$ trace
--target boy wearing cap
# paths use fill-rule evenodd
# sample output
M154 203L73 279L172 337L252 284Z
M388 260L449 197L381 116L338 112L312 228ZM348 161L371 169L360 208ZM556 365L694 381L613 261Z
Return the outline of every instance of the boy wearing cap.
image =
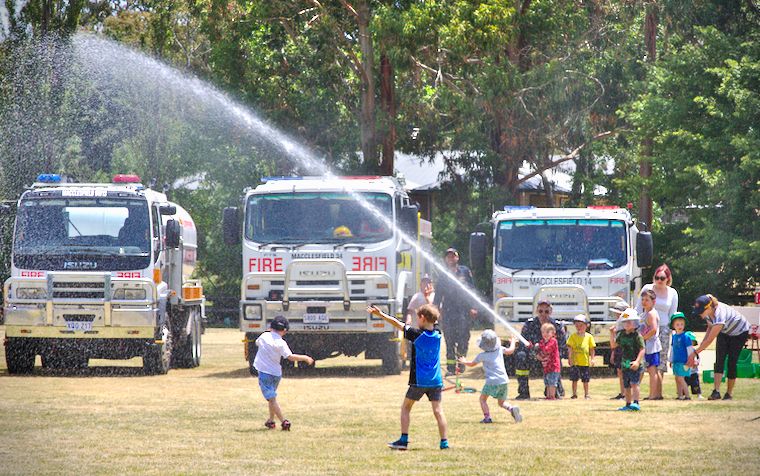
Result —
M573 320L577 332L568 338L567 345L569 352L570 374L570 378L572 382L572 399L577 399L577 390L578 380L582 380L584 391L585 399L590 399L589 391L590 371L589 367L593 364L596 344L592 335L586 332L588 326L588 322L584 314L580 314L575 316Z
M685 332L686 319L682 312L677 312L670 317L670 327L674 332L671 339L670 356L671 367L675 377L677 389L677 400L690 400L688 393L688 387L685 380L690 374L690 367L686 365L691 345L691 339Z
M281 359L286 359L292 362L306 362L310 365L314 363L314 359L307 355L293 354L287 343L283 338L289 328L289 321L282 315L275 317L270 324L269 331L261 334L255 341L258 348L254 362L254 367L257 371L260 389L269 406L269 417L265 424L267 428L274 429L276 425L274 419L275 415L281 423L282 431L289 431L291 427L290 421L284 418L280 407L276 399L278 386L282 376Z
M403 331L404 337L412 343L410 365L409 387L401 407L401 438L387 445L392 449L399 450L406 450L408 446L408 434L410 423L410 415L413 405L425 395L431 403L432 409L438 425L440 437L439 449L444 450L449 448L447 436L447 424L441 403L443 383L440 358L441 342L441 333L436 325L439 315L437 308L429 303L417 309L417 327L413 327L383 312L375 306L370 306L366 309L371 314L384 320L396 328Z
M611 350L609 361L609 365L611 368L616 370L616 374L618 378L619 388L619 392L617 396L611 398L611 400L621 400L625 399L625 390L623 384L621 350L619 347ZM610 312L617 316L618 321L610 328L616 331L623 330L623 326L619 319L623 312L628 308L628 304L623 301L618 301L610 310Z
M485 384L481 392L480 403L484 416L480 423L492 423L490 411L487 401L489 397L496 398L499 406L510 412L516 423L523 421L518 407L510 405L507 401L508 395L508 379L503 356L514 354L517 339L512 336L509 348L503 347L498 336L494 331L489 329L484 331L479 340L478 345L483 352L479 353L473 361L468 361L463 357L458 358L458 362L468 367L475 367L479 362L483 364L485 376Z
M638 332L639 318L635 309L629 308L622 313L618 322L623 325L623 330L617 332L614 327L610 329L610 340L611 348L621 347L622 369L626 403L624 407L619 408L620 411L640 411L639 401L640 391L639 387L640 377L640 367L645 351L645 346L643 338Z

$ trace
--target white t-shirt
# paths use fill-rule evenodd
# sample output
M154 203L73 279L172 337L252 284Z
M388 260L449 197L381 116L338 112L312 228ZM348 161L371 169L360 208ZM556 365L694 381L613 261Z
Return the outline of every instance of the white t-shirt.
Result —
M507 384L509 380L505 367L503 354L506 348L501 345L498 349L488 352L481 352L475 357L474 362L482 362L486 379L485 383L488 385L496 385Z
M282 376L281 358L288 358L292 353L286 341L277 333L270 331L261 334L256 340L256 344L258 348L254 363L254 367L257 371L276 376Z
M670 318L673 314L677 312L678 304L678 292L673 288L668 286L666 296L657 295L655 302L654 308L657 312L660 320L659 324L660 328L669 328ZM643 308L641 304L641 295L639 294L635 308L638 314L643 313ZM653 290L657 294L657 292L654 288L652 283L648 283L642 287L642 291L649 289Z
M745 332L749 331L751 326L747 320L733 308L720 302L715 309L714 317L707 319L712 325L719 324L723 324L723 328L721 329L721 333L731 336L737 336Z

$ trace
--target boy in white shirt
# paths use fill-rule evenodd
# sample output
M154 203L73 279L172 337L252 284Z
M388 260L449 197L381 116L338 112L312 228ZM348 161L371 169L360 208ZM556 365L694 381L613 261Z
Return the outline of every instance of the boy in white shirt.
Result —
M307 355L293 354L283 337L289 329L289 324L285 316L276 316L270 324L270 330L261 334L255 341L258 348L253 367L257 370L259 385L262 393L269 405L269 419L265 422L265 426L273 430L276 426L274 419L275 415L280 421L283 431L289 431L291 427L290 421L284 418L280 407L276 399L278 386L282 376L281 358L287 359L292 362L301 361L306 362L310 365L314 363L314 359Z

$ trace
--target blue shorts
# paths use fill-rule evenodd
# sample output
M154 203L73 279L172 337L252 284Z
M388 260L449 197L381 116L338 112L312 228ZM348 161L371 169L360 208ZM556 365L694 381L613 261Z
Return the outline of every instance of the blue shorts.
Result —
M683 377L685 378L691 376L691 368L686 366L685 362L673 362L672 370L675 376L679 377Z
M626 389L631 387L631 385L639 385L640 381L641 372L638 370L627 369L623 368L622 370L623 384Z
M659 351L654 353L645 355L646 366L647 368L653 366L659 366L660 364L660 355Z
M560 372L549 372L544 375L544 380L545 386L550 387L557 387L560 379Z
M277 388L280 382L281 378L280 376L275 376L267 373L259 372L258 376L258 380L261 391L264 397L267 401L277 397Z

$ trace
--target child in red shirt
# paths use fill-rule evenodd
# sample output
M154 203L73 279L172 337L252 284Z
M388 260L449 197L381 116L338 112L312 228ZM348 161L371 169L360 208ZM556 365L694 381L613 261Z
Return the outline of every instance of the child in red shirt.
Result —
M538 357L543 364L544 378L547 400L556 400L556 389L560 376L561 365L558 344L555 336L556 330L553 324L549 323L541 325L542 341L538 343L539 353Z

